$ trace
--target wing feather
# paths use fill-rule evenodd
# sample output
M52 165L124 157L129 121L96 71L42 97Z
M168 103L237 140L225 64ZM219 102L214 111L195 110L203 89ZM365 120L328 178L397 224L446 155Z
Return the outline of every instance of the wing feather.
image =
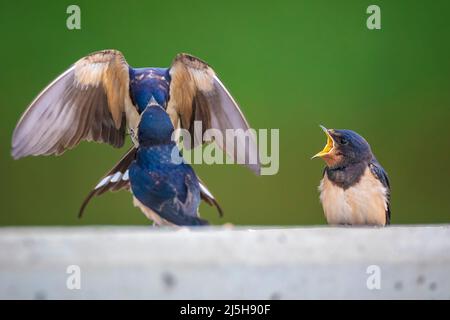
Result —
M126 122L124 117L126 105L131 102L129 95L129 67L122 54L115 50L104 50L89 55L81 59L56 79L41 92L30 105L20 119L13 133L12 146L12 155L16 159L30 155L58 155L75 146L83 140L108 143L119 148L123 145L126 126Z
M390 189L390 182L388 176L386 172L380 164L375 160L373 160L373 161L369 163L369 167L372 173L381 183L386 189L386 225L390 225L391 216L390 195L391 190Z
M202 121L202 135L207 128L219 129L225 139L227 129L241 129L243 134L237 134L235 143L227 145L225 141L215 141L226 153L238 163L246 165L256 173L260 174L260 161L255 136L237 103L209 65L205 62L188 54L179 54L173 61L170 71L171 78L170 91L170 98L167 109L170 114L177 114L180 120L182 128L188 129L193 135L193 121ZM203 142L199 134L192 136L191 144L195 147Z
M86 207L90 201L94 196L99 196L103 194L108 191L117 191L130 188L128 173L128 169L132 162L135 158L137 149L133 145L127 152L118 162L112 169L107 172L97 184L89 193L84 199L79 211L78 217L81 218ZM111 181L114 176L117 178Z

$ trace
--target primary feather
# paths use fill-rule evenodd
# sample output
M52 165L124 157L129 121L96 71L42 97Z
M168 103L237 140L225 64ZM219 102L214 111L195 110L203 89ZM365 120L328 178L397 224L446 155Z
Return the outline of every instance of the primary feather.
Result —
M128 72L128 65L120 52L113 50L107 50L91 54L81 59L43 90L27 109L19 121L13 133L12 146L12 154L15 159L31 155L58 155L75 146L83 140L108 143L115 147L121 147L124 143L126 124L125 109L131 105L127 89L129 81Z

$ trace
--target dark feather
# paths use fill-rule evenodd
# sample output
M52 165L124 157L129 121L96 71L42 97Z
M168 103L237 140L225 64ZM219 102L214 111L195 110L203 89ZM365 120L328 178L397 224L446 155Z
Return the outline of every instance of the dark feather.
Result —
M223 210L215 198L209 190L203 181L197 176L200 186L200 193L201 199L211 206L214 206L217 210L220 217L223 217Z
M200 199L200 188L194 172L190 166L186 164L175 165L164 161L164 157L169 157L173 146L169 145L157 145L159 146L140 148L137 154L136 161L133 162L129 169L132 192L135 198L139 200L142 204L153 211L162 218L173 224L186 226L203 225L207 224L207 221L202 219L198 216L198 207Z
M386 198L387 198L386 222L386 226L390 224L391 217L390 200L390 191L391 193L389 179L387 174L381 165L374 159L369 163L369 167L372 173L382 184L387 190Z
M130 188L129 184L129 180L124 180L120 179L116 182L112 182L110 181L103 186L99 187L94 187L90 193L88 194L83 202L79 211L78 217L81 218L86 207L90 200L95 196L99 196L103 194L108 191L117 191ZM120 172L123 176L128 169L131 163L134 159L136 155L136 148L132 146L127 152L112 169L107 172L99 182L103 181L107 177L111 177Z

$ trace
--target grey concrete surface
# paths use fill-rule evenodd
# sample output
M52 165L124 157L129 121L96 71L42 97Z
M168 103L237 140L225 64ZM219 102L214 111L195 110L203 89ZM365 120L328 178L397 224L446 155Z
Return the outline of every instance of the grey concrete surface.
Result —
M227 229L216 227L200 229L157 229L150 227L76 227L0 228L0 299L260 299L384 299L397 298L450 299L450 226L431 226L407 226L383 228L344 228L322 227L290 228L240 228ZM69 289L70 284L80 284L80 289Z

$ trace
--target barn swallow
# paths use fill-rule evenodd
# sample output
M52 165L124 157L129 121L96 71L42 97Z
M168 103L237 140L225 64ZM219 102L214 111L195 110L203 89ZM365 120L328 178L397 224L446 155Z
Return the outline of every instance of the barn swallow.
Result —
M312 157L320 157L325 161L326 165L319 188L321 201L327 222L334 225L340 224L349 225L379 225L384 226L390 224L391 213L390 208L390 186L388 176L373 154L367 141L354 131L348 130L327 129L321 126L327 137L327 143L323 150Z
M198 209L200 202L200 185L196 175L191 166L183 162L174 161L182 158L176 144L172 139L174 128L169 116L162 107L156 103L147 107L141 115L141 119L138 129L138 140L139 144L135 158L131 163L129 170L129 178L135 205L141 209L143 213L157 225L174 225L185 226L206 225L208 222L198 217ZM174 158L173 154L178 154L179 158Z
M203 131L212 128L220 130L224 137L226 129L239 129L248 130L249 126L237 103L209 65L205 62L189 54L178 54L169 68L134 68L128 65L122 53L116 50L103 50L89 55L79 60L47 86L35 99L26 110L20 119L14 131L12 141L12 156L16 159L31 155L58 155L74 147L84 140L106 143L118 148L123 146L127 129L134 145L121 159L100 181L83 202L80 215L91 198L106 192L129 188L129 181L123 178L136 155L138 144L137 131L142 113L153 100L168 113L175 128L184 128L192 133L194 121L202 121ZM257 159L257 163L245 163L256 174L260 174L260 164L255 139L250 139L248 145L240 146L240 139L236 143L238 148L243 148L246 159ZM201 183L201 197L208 203L216 206L221 211L215 199L206 187ZM232 159L237 159L236 149L217 140L216 142ZM192 146L200 144L197 139Z

